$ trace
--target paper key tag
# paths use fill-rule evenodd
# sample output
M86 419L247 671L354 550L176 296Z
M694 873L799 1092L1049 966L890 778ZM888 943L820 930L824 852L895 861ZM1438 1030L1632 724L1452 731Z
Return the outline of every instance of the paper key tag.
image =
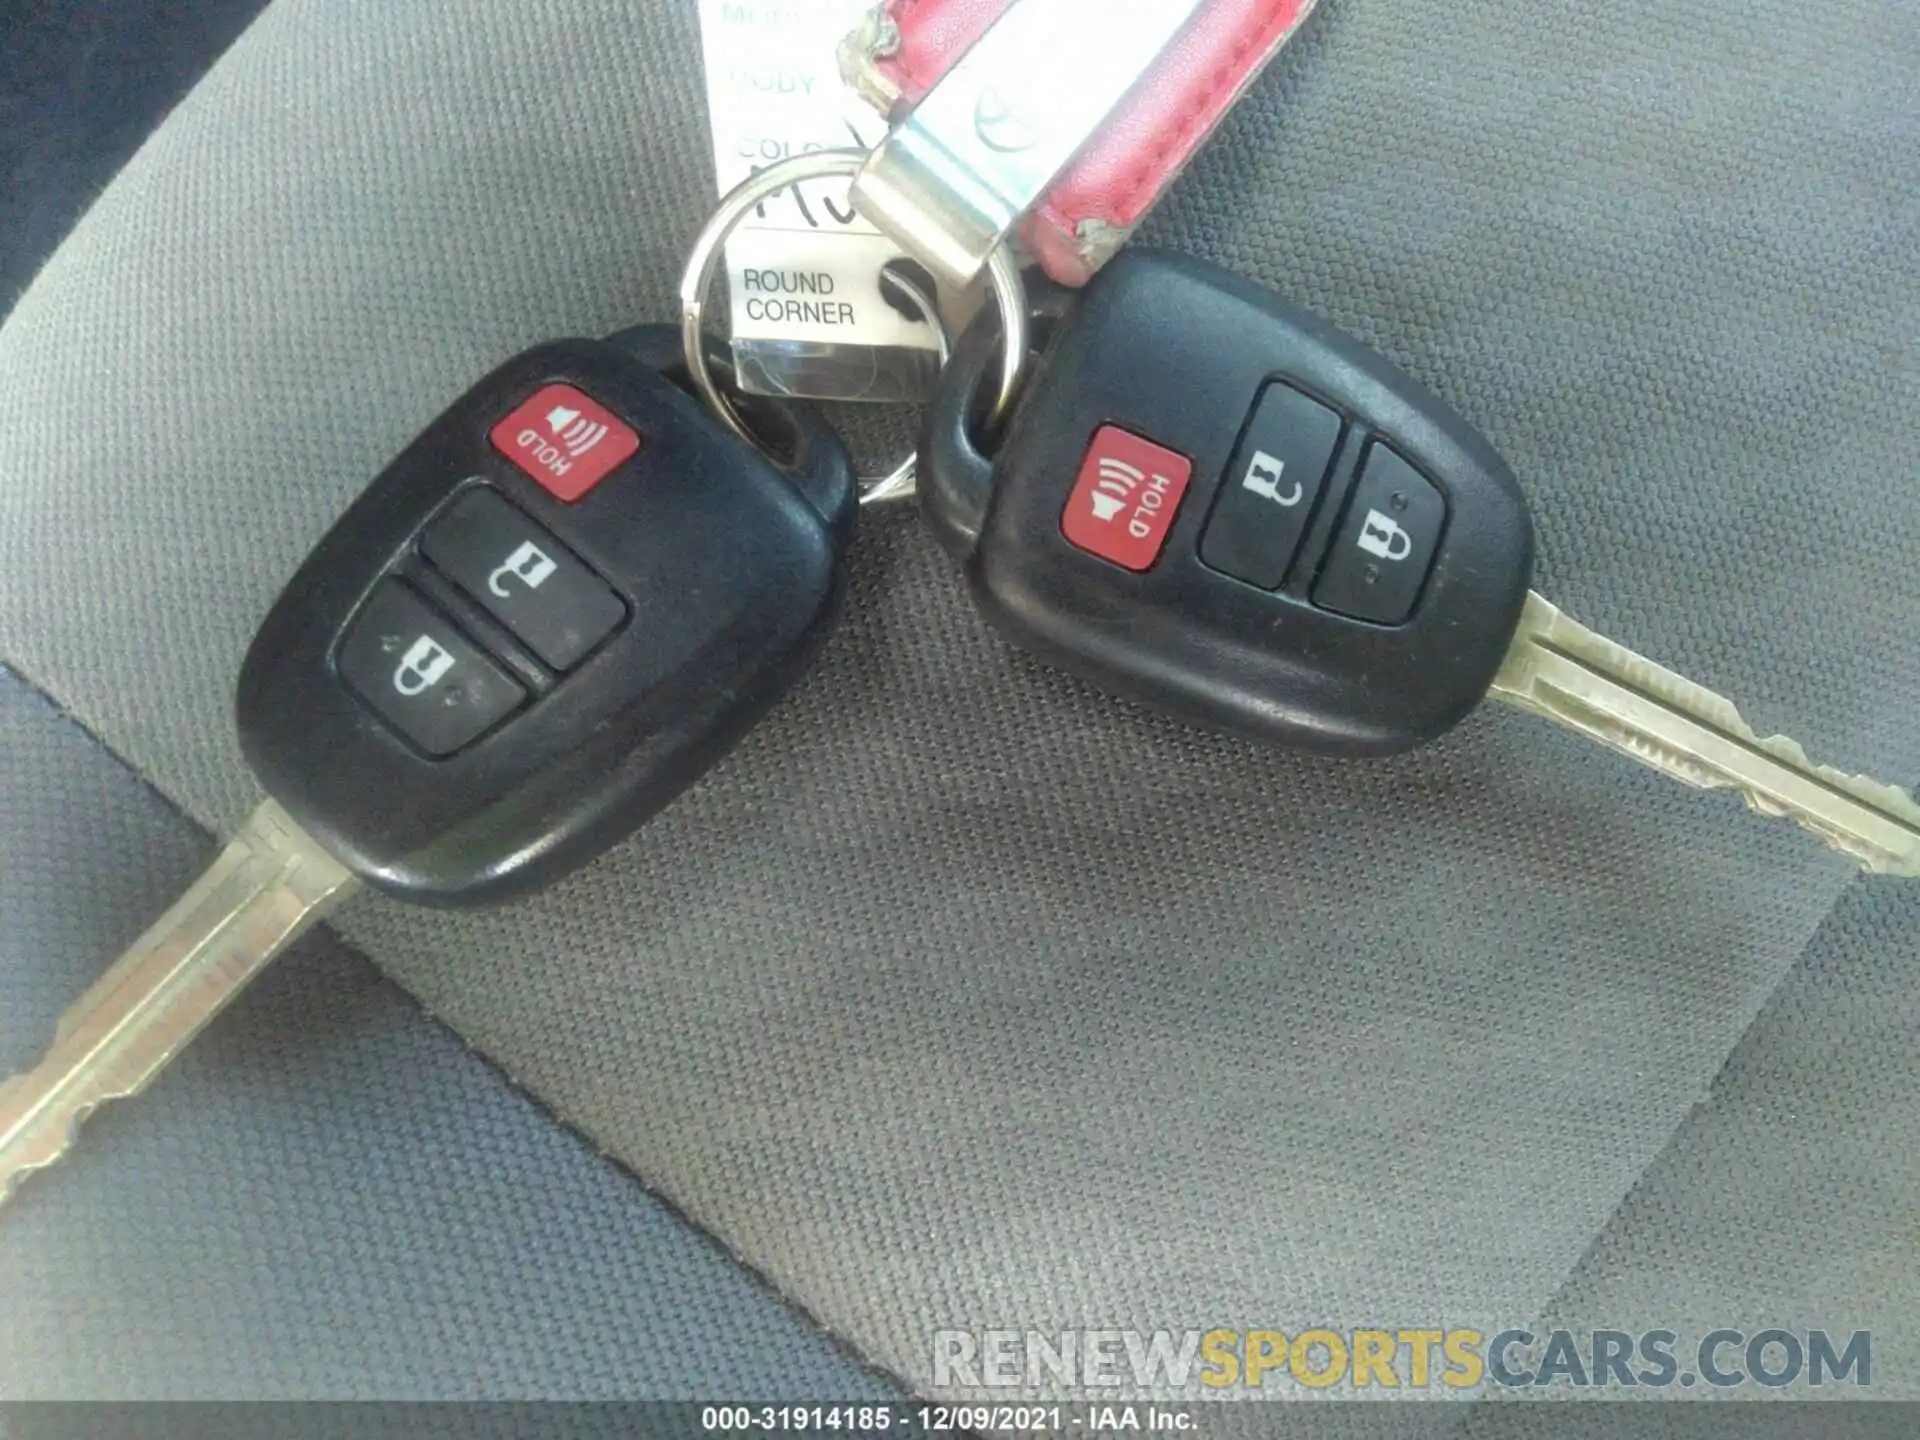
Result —
M892 402L924 400L938 375L935 332L882 295L882 267L901 257L900 248L855 213L848 199L849 180L843 177L807 183L771 198L740 227L727 246L734 358L740 383L752 393L819 399ZM698 0L719 193L725 194L758 170L809 150L871 145L884 135L884 123L844 85L837 66L838 43L872 4L869 0Z

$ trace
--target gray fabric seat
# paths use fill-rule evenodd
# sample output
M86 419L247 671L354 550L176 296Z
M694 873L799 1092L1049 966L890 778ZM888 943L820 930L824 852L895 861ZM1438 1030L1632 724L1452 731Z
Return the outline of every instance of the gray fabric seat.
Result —
M869 517L848 622L801 694L650 831L557 891L501 913L448 918L364 898L336 930L525 1089L880 1369L929 1390L935 1330L1533 1324L1550 1314L1626 1328L1721 1317L1875 1329L1878 1394L1916 1393L1916 1150L1877 1138L1910 1125L1915 901L1724 797L1692 795L1517 715L1487 713L1421 756L1340 766L1265 751L1142 715L1013 655L988 636L910 514ZM1859 0L1823 7L1332 0L1153 220L1148 238L1217 258L1360 334L1452 401L1504 448L1537 506L1544 590L1581 619L1739 698L1758 727L1796 734L1825 758L1909 784L1920 777L1920 589L1912 584L1915 282L1914 14ZM279 0L110 188L0 330L0 655L201 825L229 828L256 799L226 719L233 674L257 617L349 496L474 376L524 343L669 316L676 268L710 198L692 7L483 0L430 9ZM1766 1122L1778 1094L1823 1116L1819 1137ZM207 1062L195 1082L238 1103L246 1078ZM1819 1239L1821 1263L1781 1264L1781 1233ZM286 1388L324 1394L354 1381L315 1373ZM253 1210L235 1208L229 1244L257 1235ZM384 1164L351 1146L332 1165Z
M0 1399L372 1398L826 1400L899 1394L497 1074L332 935L315 934L236 1005L140 1102L95 1117L67 1166L22 1188L0 1226ZM211 841L22 682L0 671L0 969L0 1065L8 1074L37 1060L63 1008L210 858Z

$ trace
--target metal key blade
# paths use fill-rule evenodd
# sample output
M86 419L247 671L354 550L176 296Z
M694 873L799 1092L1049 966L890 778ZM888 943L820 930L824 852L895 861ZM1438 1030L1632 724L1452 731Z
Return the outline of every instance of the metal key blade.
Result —
M1790 818L1874 873L1920 877L1920 805L1899 788L1811 763L1801 745L1784 737L1760 738L1728 700L1579 625L1537 594L1528 598L1516 642L1490 694L1581 733L1685 783L1701 788L1733 788L1762 815Z
M0 1085L0 1205L9 1199L21 1177L56 1162L70 1148L79 1124L99 1105L139 1093L264 966L358 886L355 878L300 829L271 799L260 807L200 880L126 951L62 1018L51 1050L37 1067Z

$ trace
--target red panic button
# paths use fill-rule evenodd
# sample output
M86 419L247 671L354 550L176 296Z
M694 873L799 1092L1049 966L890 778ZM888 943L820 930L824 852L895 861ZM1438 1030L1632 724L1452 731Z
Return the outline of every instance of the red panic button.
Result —
M493 428L489 437L497 450L557 499L570 503L581 498L641 449L642 437L613 413L573 386L557 383L542 388Z
M1075 547L1136 573L1148 571L1159 559L1192 476L1192 464L1186 457L1117 427L1105 426L1094 436L1062 520L1062 533Z

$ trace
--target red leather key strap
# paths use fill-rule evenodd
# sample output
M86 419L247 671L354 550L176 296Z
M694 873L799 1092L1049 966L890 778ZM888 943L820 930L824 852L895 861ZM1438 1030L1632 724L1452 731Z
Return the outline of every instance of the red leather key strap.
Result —
M1125 241L1255 78L1310 14L1317 0L1211 0L1025 221L1020 234L1051 277L1068 285L1082 285ZM865 56L870 91L897 97L896 114L912 109L1015 0L886 0L885 10L898 32L899 44L890 54ZM1071 82L1070 63L1061 81Z

